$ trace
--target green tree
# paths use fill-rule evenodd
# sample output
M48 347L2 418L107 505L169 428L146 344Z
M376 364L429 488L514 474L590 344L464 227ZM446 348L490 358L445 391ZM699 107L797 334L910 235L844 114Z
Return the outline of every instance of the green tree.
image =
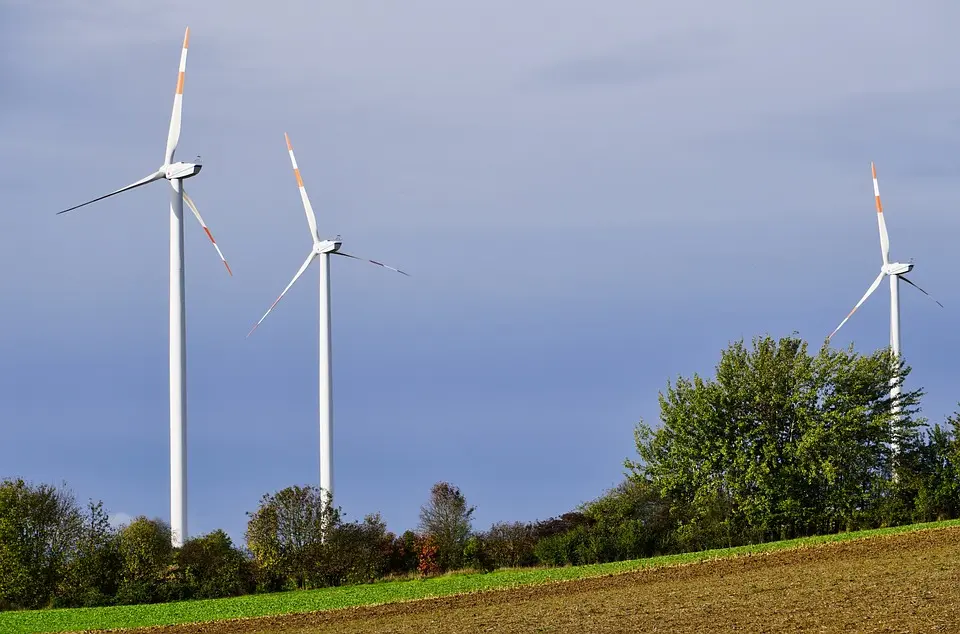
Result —
M927 432L924 443L921 449L922 455L918 467L918 485L915 499L916 519L922 521L940 520L960 517L960 413L954 413L945 420L944 426L936 425Z
M446 570L462 567L463 561L463 550L471 531L471 519L476 507L469 507L459 488L446 482L439 482L432 487L430 500L420 510L420 531L431 539L438 549L438 562L441 569Z
M674 549L672 536L673 526L670 511L670 500L666 499L658 489L645 479L628 479L605 493L597 499L583 505L580 509L586 519L588 538L585 551L581 557L586 564L654 556Z
M81 513L70 491L43 484L34 487L21 479L0 481L0 608L38 608L47 606L52 600L57 585L61 582L66 564L74 550L82 529Z
M273 494L264 495L256 512L250 514L246 534L247 547L253 555L256 563L261 589L279 589L285 587L306 588L314 584L315 574L322 562L324 534L340 524L340 510L333 506L331 496L317 487L292 486Z
M463 562L464 566L475 571L488 572L492 571L496 569L489 552L488 544L483 534L474 534L467 538L463 551Z
M650 481L671 503L671 512L678 527L674 534L685 548L698 548L833 531L881 523L881 512L891 494L894 468L916 448L918 422L913 418L922 390L905 391L899 396L900 416L894 421L890 383L902 384L910 369L902 364L892 364L887 349L865 356L824 346L815 356L808 353L807 344L794 336L775 340L769 336L755 339L751 348L739 340L722 352L715 379L679 378L660 394L661 426L656 430L640 421L635 432L639 461L625 461L634 478ZM889 448L894 440L903 448L897 457Z
M188 540L176 554L176 561L183 584L190 589L190 595L195 598L216 598L242 595L254 590L254 580L252 566L242 551L235 547L230 537L223 530L216 530L208 534Z
M322 555L315 571L317 585L332 586L348 583L364 583L371 582L385 575L389 570L393 545L395 538L393 534L388 532L385 524L379 514L372 514L365 517L362 522L336 522L328 532L328 536L321 548Z
M118 591L123 570L123 560L118 533L111 527L102 502L90 501L82 520L82 529L72 556L68 559L55 601L57 607L92 607L112 604Z
M122 579L118 593L118 602L126 604L151 603L181 597L169 595L175 579L172 568L174 551L171 542L171 530L168 524L159 519L149 519L144 516L139 516L120 530L119 537L119 545L123 563Z

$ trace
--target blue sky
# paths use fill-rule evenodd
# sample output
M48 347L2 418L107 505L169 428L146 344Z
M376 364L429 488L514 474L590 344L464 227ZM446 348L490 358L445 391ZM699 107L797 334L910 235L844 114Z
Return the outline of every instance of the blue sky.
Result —
M336 492L349 520L380 510L394 532L414 527L432 482L457 483L477 509L476 525L550 517L595 497L621 479L636 420L657 420L657 393L676 375L711 371L724 345L740 337L797 332L818 346L866 289L881 265L868 163L877 161L894 258L917 261L912 278L946 304L943 311L911 288L902 290L903 350L914 371L910 384L927 388L923 414L940 422L960 398L951 350L960 348L955 258L960 90L953 77L959 7L946 1L748 2L636 3L628 0L449 3L440 0L254 3L8 1L0 3L0 45L9 63L0 68L0 185L5 195L0 246L0 290L6 299L0 342L0 475L69 484L80 498L97 497L115 514L169 517L167 374L168 214L164 185L154 184L57 218L53 212L132 182L160 165L184 26L192 29L179 159L203 155L204 171L186 185L236 272L230 279L192 218L186 226L190 533L222 527L239 539L262 493L317 481L317 277L311 270L250 340L243 337L307 256L310 241L282 137L289 132L324 236L343 235L344 250L404 268L410 279L348 259L333 262ZM888 342L889 297L884 285L834 340L869 352Z

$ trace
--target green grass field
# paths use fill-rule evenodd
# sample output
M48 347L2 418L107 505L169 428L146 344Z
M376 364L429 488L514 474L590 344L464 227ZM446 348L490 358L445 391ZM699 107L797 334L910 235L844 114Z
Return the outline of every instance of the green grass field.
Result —
M503 570L486 574L455 574L423 580L398 581L306 591L257 595L215 600L192 601L153 605L10 612L0 613L0 632L7 634L23 634L37 632L68 632L96 629L128 628L200 622L245 617L265 616L316 611L410 600L615 574L648 568L672 566L715 559L814 546L829 543L876 537L920 530L960 526L960 520L949 521L809 538L629 561L576 567Z

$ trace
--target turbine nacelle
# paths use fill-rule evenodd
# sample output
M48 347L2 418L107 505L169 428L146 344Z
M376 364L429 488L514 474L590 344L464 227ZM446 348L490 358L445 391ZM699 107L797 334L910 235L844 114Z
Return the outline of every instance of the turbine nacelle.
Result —
M198 162L196 163L176 162L176 163L165 165L161 169L165 178L169 180L180 179L185 179L194 176L200 172L202 164Z
M322 240L324 241L315 242L313 250L315 254L334 253L340 249L342 242L339 240Z
M910 272L914 267L914 263L903 263L895 262L884 265L882 268L883 273L890 275L901 275Z

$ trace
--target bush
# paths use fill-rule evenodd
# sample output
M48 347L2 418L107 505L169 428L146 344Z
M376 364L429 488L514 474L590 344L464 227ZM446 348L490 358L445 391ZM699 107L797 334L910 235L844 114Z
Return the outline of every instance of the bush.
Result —
M519 522L509 523L496 523L486 532L481 535L490 566L495 569L500 568L528 566L534 565L537 561L534 551L536 543L536 530L533 524Z
M489 572L496 568L489 556L488 545L486 541L483 537L474 535L469 538L464 546L463 559L465 567L476 571Z
M539 540L534 550L534 555L541 564L553 566L578 565L585 563L584 554L589 534L586 525L580 525L564 533L554 534Z
M439 547L431 536L419 538L417 542L417 549L418 557L417 570L421 576L430 576L438 574L442 571L439 562Z
M389 555L388 574L405 574L415 572L417 569L418 560L417 537L413 531L408 530L398 537L394 537L390 546Z
M314 581L317 585L330 586L371 582L385 575L390 567L391 547L395 540L394 536L386 531L386 527L379 514L368 515L362 522L339 523L330 530L329 537L321 547L318 564L314 572Z
M176 558L179 576L182 584L186 588L190 598L217 598L242 595L255 590L256 584L252 564L241 551L234 546L229 536L223 530L217 530L211 533L187 541L177 553Z

